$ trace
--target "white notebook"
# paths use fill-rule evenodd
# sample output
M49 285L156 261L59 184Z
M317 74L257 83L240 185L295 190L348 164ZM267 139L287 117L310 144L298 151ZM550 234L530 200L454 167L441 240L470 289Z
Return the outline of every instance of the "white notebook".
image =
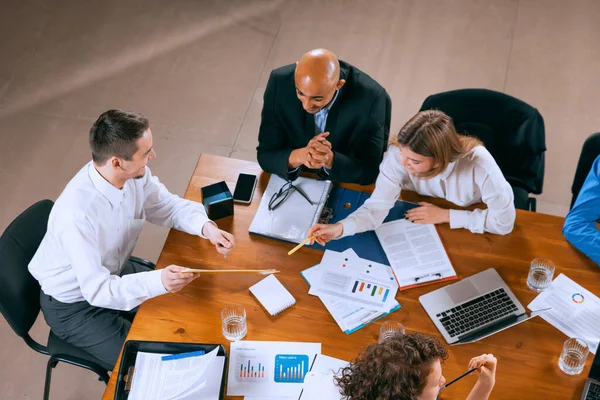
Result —
M271 175L269 182L261 200L259 207L249 228L250 233L282 240L294 243L299 243L306 238L309 229L318 222L333 185L331 181L321 181L304 177L300 177L293 181L293 185L302 189L311 201L312 205L299 193L294 189L289 196L276 210L269 210L269 203L272 197L276 193L286 184L285 180L276 175Z
M270 275L249 288L251 292L268 312L273 316L279 313L295 304L296 300L274 275Z

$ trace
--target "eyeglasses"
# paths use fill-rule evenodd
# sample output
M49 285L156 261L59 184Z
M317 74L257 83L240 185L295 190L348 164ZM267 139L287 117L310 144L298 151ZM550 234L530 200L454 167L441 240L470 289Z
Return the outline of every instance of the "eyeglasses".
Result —
M291 181L288 181L280 188L278 192L274 193L269 202L268 209L272 211L278 208L291 194L295 190L302 195L302 197L312 205L316 204L310 200L306 193L299 187L294 185Z

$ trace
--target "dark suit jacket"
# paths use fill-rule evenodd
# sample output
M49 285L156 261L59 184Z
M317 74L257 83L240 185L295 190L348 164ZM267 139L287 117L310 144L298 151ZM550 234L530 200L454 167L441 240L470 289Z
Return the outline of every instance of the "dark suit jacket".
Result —
M365 184L373 183L377 177L379 164L387 147L391 115L391 100L383 87L365 73L345 62L340 61L340 78L346 80L328 114L325 131L331 133L327 139L331 142L334 159L331 171L328 177L321 171L316 171L320 176L335 181ZM303 109L301 102L297 98L294 78L295 64L291 64L272 71L265 91L257 152L258 161L264 171L276 174L285 179L295 180L300 172L288 173L288 157L294 149L305 147L315 135L314 116Z

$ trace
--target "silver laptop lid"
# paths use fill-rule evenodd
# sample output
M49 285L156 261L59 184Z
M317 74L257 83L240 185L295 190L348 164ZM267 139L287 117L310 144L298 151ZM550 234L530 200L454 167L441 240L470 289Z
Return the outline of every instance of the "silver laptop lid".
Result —
M500 320L507 320L493 332L485 335L484 337L503 329L505 325L514 325L530 318L525 313L525 309L518 300L499 275L495 269L490 268L455 283L421 296L419 300L427 313L430 317L447 342L451 344L458 343L460 340L458 336L450 336L440 321L437 315L448 310L485 294L502 288L506 294L516 307L515 311ZM499 321L495 320L485 326L490 326ZM482 337L473 339L478 340Z

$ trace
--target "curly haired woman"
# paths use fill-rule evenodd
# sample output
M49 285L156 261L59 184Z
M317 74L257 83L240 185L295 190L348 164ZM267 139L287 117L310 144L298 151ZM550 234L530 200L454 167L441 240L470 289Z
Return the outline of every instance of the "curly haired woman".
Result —
M347 367L342 370L340 376L335 379L344 398L350 400L435 400L446 380L442 374L441 362L448 357L447 351L437 339L419 334L406 334L386 339L383 343L370 345ZM471 359L468 368L477 368L478 380L466 400L487 400L495 384L496 359L490 354L485 354Z

